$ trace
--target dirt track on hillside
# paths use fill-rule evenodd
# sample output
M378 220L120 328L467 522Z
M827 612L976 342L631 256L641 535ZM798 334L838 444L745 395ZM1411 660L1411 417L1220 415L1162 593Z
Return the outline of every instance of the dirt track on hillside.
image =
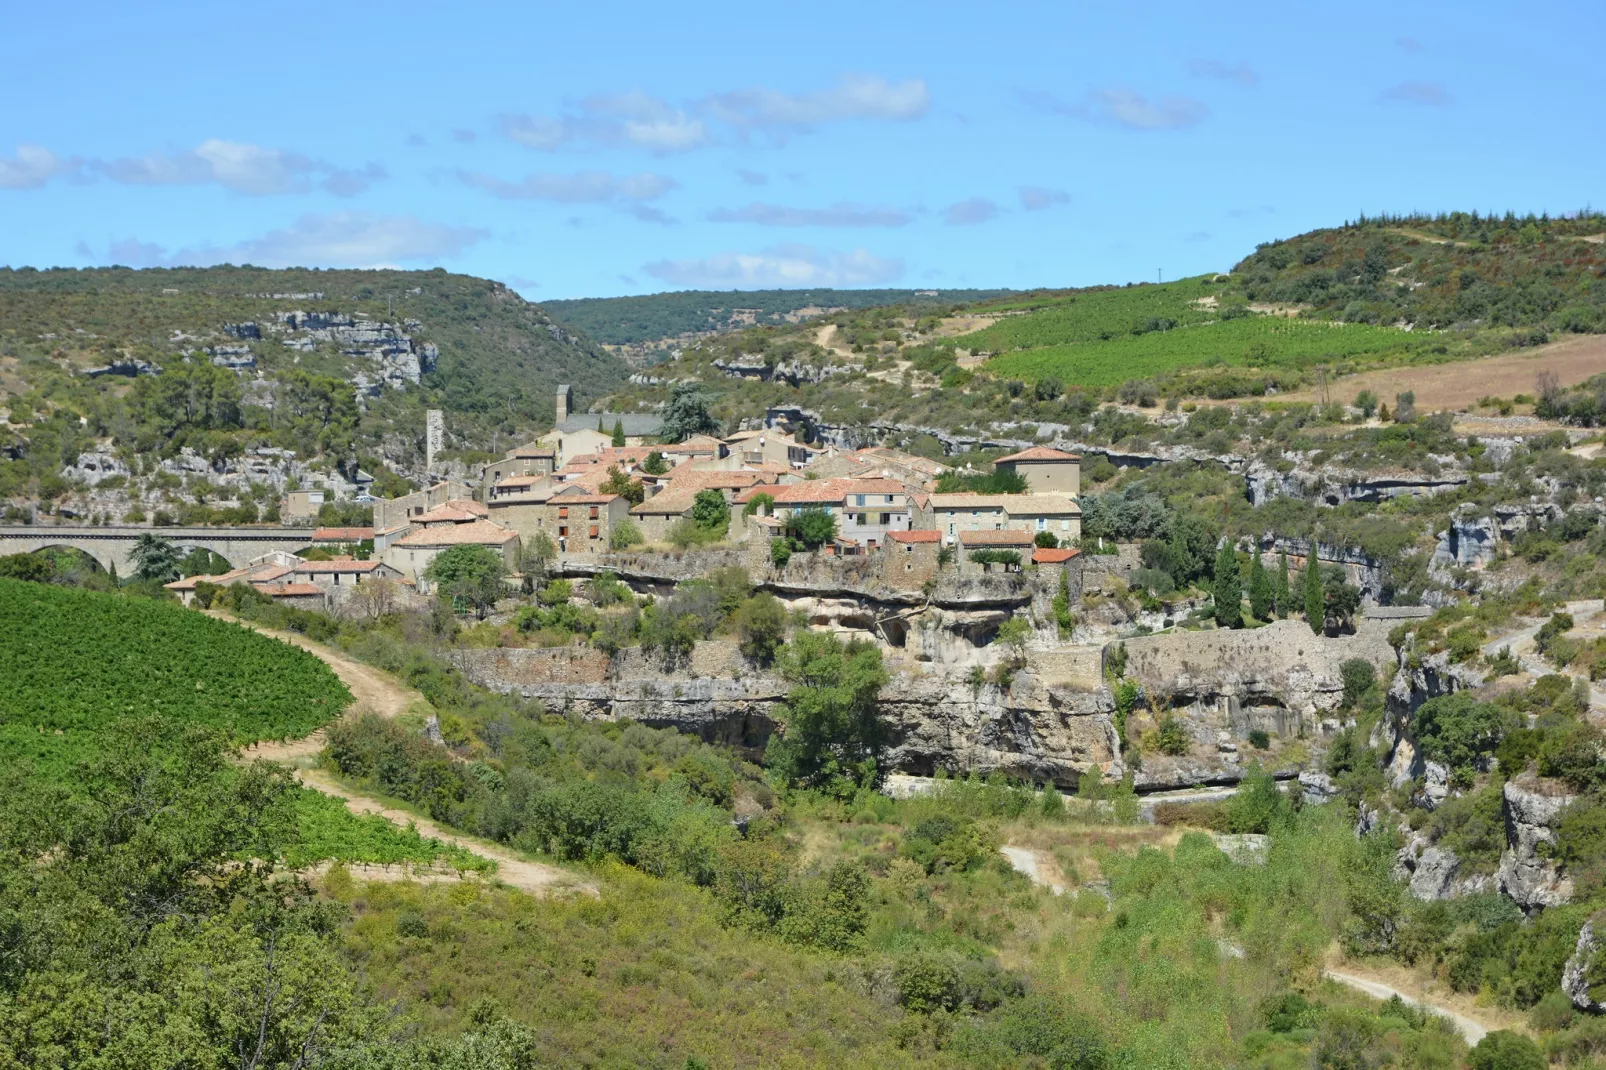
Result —
M305 786L343 800L352 814L375 814L400 827L414 827L420 835L442 841L496 863L496 878L509 886L540 896L563 892L597 895L596 883L558 867L527 861L500 845L447 830L426 818L387 806L384 802L341 784L324 771L311 766L324 744L325 732L321 728L305 738L288 741L264 741L243 750L242 760L262 759L288 764L297 780ZM267 629L212 611L214 616L237 623L304 649L329 665L351 691L355 700L343 716L348 718L370 713L391 719L427 702L419 692L405 687L389 675L298 634ZM445 879L440 873L410 873L408 879L434 881ZM351 866L347 870L360 879L368 879L371 867ZM380 879L399 879L388 868Z
M1606 370L1606 335L1584 335L1527 350L1467 361L1374 371L1332 380L1327 390L1332 400L1349 403L1360 390L1371 390L1392 409L1396 393L1414 391L1418 412L1468 410L1484 397L1510 398L1517 394L1535 395L1537 375L1543 370L1555 373L1561 386L1572 386ZM1278 400L1318 401L1314 388L1279 396Z

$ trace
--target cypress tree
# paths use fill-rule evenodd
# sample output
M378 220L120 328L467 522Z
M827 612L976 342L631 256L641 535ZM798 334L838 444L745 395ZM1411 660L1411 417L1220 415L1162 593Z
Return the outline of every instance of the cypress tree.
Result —
M1219 627L1238 628L1242 626L1242 584L1235 550L1231 540L1224 540L1215 562L1213 592L1215 621Z
M621 418L617 420L612 432L611 441L611 447L622 447L626 446L627 441Z
M1271 578L1264 567L1260 549L1257 544L1252 558L1250 574L1249 593L1252 614L1257 620L1265 621L1270 619L1275 593Z
M1275 587L1274 600L1277 614L1281 618L1288 617L1292 608L1287 555L1285 550L1280 553L1280 565Z
M1303 590L1307 620L1313 632L1317 634L1323 634L1325 622L1325 603L1320 571L1320 565L1314 553L1314 542L1307 558L1303 582Z

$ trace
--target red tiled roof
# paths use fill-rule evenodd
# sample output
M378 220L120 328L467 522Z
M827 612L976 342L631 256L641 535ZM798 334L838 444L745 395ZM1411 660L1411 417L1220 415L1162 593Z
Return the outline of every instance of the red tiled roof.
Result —
M499 546L517 538L517 533L492 522L483 520L476 520L468 523L454 524L450 526L440 525L419 530L401 538L396 542L396 546L429 548L471 544Z
M457 508L450 504L444 504L411 519L414 523L422 525L452 523L463 523L475 520L477 514Z
M902 543L940 543L941 533L935 530L912 530L910 531L889 531L886 537L890 540Z
M1034 551L1033 562L1038 564L1053 563L1062 563L1079 555L1081 550L1073 548L1039 548Z
M454 508L483 518L489 515L487 508L483 503L470 499L450 499L444 504L448 507Z
M1034 541L1035 535L1030 531L1007 530L968 530L957 533L961 544L972 545L1015 546L1030 546Z
M1028 462L1039 461L1080 461L1080 456L1049 447L1037 446L1003 457L999 458L993 463L998 464L1024 461Z
M819 502L842 502L850 494L907 494L907 489L903 483L889 479L859 479L840 478L836 479L806 480L799 483L777 486L773 492L777 504L793 504Z
M382 562L375 560L361 561L346 559L348 560L314 561L307 561L293 569L296 574L306 573L369 572L382 566Z
M315 530L312 541L333 541L340 542L369 540L374 537L375 531L374 527L320 527Z
M308 583L256 583L252 585L259 591L272 597L287 597L294 596L323 595L323 589L314 584Z

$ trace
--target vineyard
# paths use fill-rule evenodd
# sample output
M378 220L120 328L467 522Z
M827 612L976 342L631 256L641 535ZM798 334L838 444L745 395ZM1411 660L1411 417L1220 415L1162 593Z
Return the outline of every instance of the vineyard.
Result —
M1014 313L981 330L953 338L951 343L974 352L999 353L1069 343L1103 341L1166 326L1182 326L1204 323L1219 317L1213 301L1224 287L1208 275L1165 284L1107 288L989 305L980 311Z
M1134 379L1158 378L1182 369L1219 365L1243 368L1296 370L1321 363L1416 353L1432 344L1427 338L1396 329L1362 324L1341 324L1267 316L1245 317L1136 335L1128 334L1104 341L1061 344L1007 353L988 362L987 369L999 376L1033 381L1050 376L1069 384L1103 388Z
M116 719L152 715L185 720L219 729L237 742L303 736L333 718L352 700L348 690L321 661L291 646L167 603L12 581L0 581L0 678L7 682L0 699L8 756L30 731L39 742L25 749L36 765L56 765L51 754L80 754L94 732Z
M122 718L155 716L215 727L236 742L303 736L334 718L352 699L344 685L317 657L250 630L163 602L0 579L0 763L31 768L37 775L71 786L76 765L95 757L103 731ZM460 868L485 868L484 861L373 816L353 816L338 799L303 790L295 802L300 837L287 860L295 866L326 858L375 863L444 860Z

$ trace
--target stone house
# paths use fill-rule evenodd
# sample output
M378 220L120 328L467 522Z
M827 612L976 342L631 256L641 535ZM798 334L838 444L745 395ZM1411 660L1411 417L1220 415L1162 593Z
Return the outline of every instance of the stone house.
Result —
M413 530L388 545L383 554L383 562L401 574L404 579L413 582L421 593L428 593L428 584L423 575L430 563L442 552L455 546L480 545L499 553L509 571L515 569L519 539L518 534L475 513L442 507L420 516Z
M402 573L394 567L378 560L355 560L348 557L325 561L302 561L292 569L288 578L293 583L310 583L332 592L338 590L343 593L355 588L359 582L377 578L400 580L404 578Z
M542 476L551 474L557 468L556 453L553 447L530 443L508 451L502 460L486 465L481 476L481 499L488 500L490 489L503 480L516 477Z
M1037 446L1000 458L994 462L996 469L1021 475L1025 478L1029 492L1061 495L1073 498L1079 497L1080 456L1048 447Z
M838 519L838 536L866 549L884 545L890 532L911 530L912 520L909 490L902 482L888 479L818 479L774 487L772 492L775 503L775 515L783 520L804 509L821 508Z
M884 582L893 587L918 588L937 575L940 567L941 538L938 532L930 530L891 531L882 552Z
M470 500L473 496L472 489L466 484L450 480L437 483L426 489L397 498L376 500L373 504L375 533L383 531L391 531L434 508L453 500Z
M630 518L637 523L647 543L667 543L669 530L681 519L690 517L699 488L689 485L680 485L672 481L662 490L630 509Z
M955 545L958 535L966 531L1015 529L1033 532L1049 531L1062 541L1080 539L1082 511L1074 501L1059 495L1024 494L1016 495L990 495L967 493L941 493L917 498L914 528L940 531L945 544Z
M993 571L1015 571L1032 557L1034 535L1028 531L1014 529L992 530L972 530L960 531L957 536L958 544L958 564L961 574L977 574ZM1015 565L987 564L973 560L972 554L978 551L1002 551L1016 553L1021 561Z
M546 504L545 530L556 541L560 554L598 553L607 551L612 530L629 516L630 503L622 495L599 493L580 486L567 486L555 491Z

